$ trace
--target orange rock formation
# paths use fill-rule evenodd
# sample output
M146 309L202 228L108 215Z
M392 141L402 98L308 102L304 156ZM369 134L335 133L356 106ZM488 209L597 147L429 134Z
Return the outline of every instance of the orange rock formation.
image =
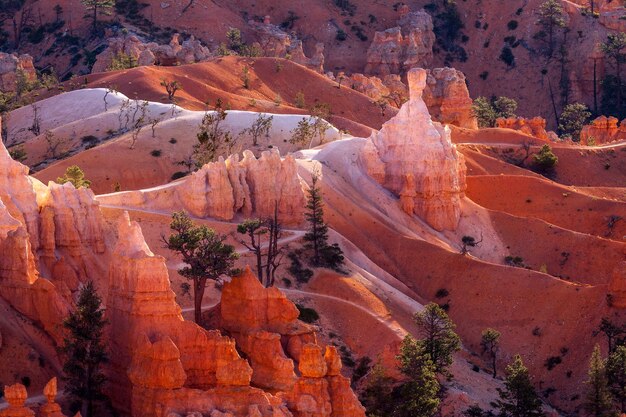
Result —
M496 121L496 127L517 130L537 138L544 141L549 141L550 139L548 132L546 130L546 120L540 117L535 117L530 119L519 117L514 117L510 118L498 118Z
M249 151L244 151L242 160L235 154L225 160L221 157L218 161L210 163L183 180L152 189L117 193L98 197L101 203L129 207L133 206L168 212L184 209L194 216L203 218L210 217L222 220L231 220L239 213L244 216L271 217L277 204L279 219L286 224L296 224L302 222L305 197L298 174L295 160L290 154L282 160L277 149L263 152L259 160Z
M432 118L443 124L450 124L465 128L474 129L478 128L477 120L472 111L472 107L473 101L469 94L464 74L456 69L446 67L444 68L436 68L428 71L427 81L427 85L424 91L423 98L428 108Z
M249 269L224 286L221 309L223 326L236 340L223 336L217 331L206 331L195 324L183 320L171 289L164 259L153 254L146 244L138 224L130 221L126 213L119 219L118 232L119 238L111 259L107 316L110 321L110 341L113 354L110 370L111 395L117 408L130 413L135 417L161 417L181 415L197 412L207 415L275 417L304 416L310 408L322 410L324 416L363 417L364 411L350 387L348 379L339 375L340 366L331 352L327 355L332 365L332 376L315 342L315 335L311 327L297 320L299 310L276 288L265 289ZM297 378L294 369L294 360L298 360L303 377ZM241 358L235 348L235 340L250 362ZM316 390L310 391L294 388L311 385L315 381ZM259 388L250 387L250 383L279 393L274 395ZM308 353L316 348L319 357ZM285 351L298 353L288 357ZM308 404L306 409L301 409L301 404Z
M584 145L598 145L617 141L626 140L626 119L619 123L618 118L612 117L601 116L592 121L592 123L583 127L580 136L580 143Z
M384 125L380 132L374 133L362 150L360 158L369 175L401 198L400 204L407 214L416 214L437 230L455 230L460 217L460 199L464 196L465 184L465 161L451 142L449 129L431 120L427 107L422 98L422 93L426 86L427 71L422 69L413 69L408 74L410 93L410 100L402 106L398 114Z
M373 40L367 52L367 63L364 73L384 76L390 74L396 74L407 71L416 66L427 67L433 59L432 49L435 39L435 35L433 31L433 24L431 16L424 9L414 12L409 12L405 7L401 12L401 17L397 22L398 26L380 32L376 32Z

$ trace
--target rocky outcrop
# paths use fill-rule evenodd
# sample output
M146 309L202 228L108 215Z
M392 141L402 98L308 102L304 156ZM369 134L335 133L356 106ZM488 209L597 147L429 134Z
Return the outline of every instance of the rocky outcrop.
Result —
M521 117L512 117L510 118L498 118L496 121L496 127L517 130L541 140L545 141L549 141L551 136L546 130L546 120L540 117L535 117L530 119Z
M460 217L460 199L464 196L465 186L465 164L462 156L451 142L449 128L432 121L422 97L422 93L426 87L427 71L417 68L408 72L410 99L402 107L396 116L384 124L381 130L373 134L363 147L360 156L360 161L372 178L399 197L402 208L408 214L415 214L423 219L436 230L455 230Z
M69 183L62 186L52 183L47 186L28 175L28 167L12 160L4 145L0 145L0 249L4 252L0 262L0 294L18 311L33 321L41 323L46 331L59 341L61 337L58 327L72 302L72 294L88 277L103 276L102 257L106 257L102 229L102 219L98 206L91 191L84 189L77 190Z
M262 52L263 56L271 57L284 58L289 57L292 61L309 68L320 73L324 73L324 43L316 43L314 54L309 58L304 53L302 42L293 35L286 33L277 25L271 24L269 16L265 16L264 22L258 22L251 19L248 23L254 32L255 44Z
M237 347L246 354L250 363L238 356L234 339L223 336L217 331L207 331L194 324L183 320L171 290L164 258L152 253L146 244L138 224L131 221L125 213L119 220L118 231L119 238L111 259L107 308L112 356L110 366L110 395L118 409L131 413L135 417L162 417L200 415L216 417L279 417L304 416L303 404L323 404L323 416L364 417L364 410L351 390L347 378L341 376L337 352L322 357L311 327L297 320L299 310L276 288L265 289L249 269L224 286L221 306L222 324L237 341ZM294 357L288 358L282 347L295 338L300 340L299 368L303 376L297 379L294 370ZM250 386L251 382L260 387L271 389L276 395Z
M382 99L387 100L390 94L390 90L386 87L381 79L375 76L367 76L358 73L350 75L349 84L351 88L366 95L374 101L377 101Z
M619 123L618 118L612 117L601 116L592 121L592 123L583 127L580 136L580 143L587 146L599 145L616 141L626 140L626 119Z
M291 391L280 395L286 400L289 408L296 417L302 417L314 415L324 417L359 417L365 415L365 410L359 402L351 388L349 379L340 375L341 363L335 347L327 347L323 356L322 350L318 345L308 344L303 347L299 368L301 375Z
M18 81L20 77L24 77L24 80L28 82L33 82L38 78L33 63L33 58L27 54L19 55L0 52L0 92L16 92L18 88Z
M315 50L313 54L310 58L305 56L302 43L300 40L295 40L292 47L290 51L291 59L295 62L299 64L307 67L319 73L323 73L324 67L325 58L324 53L325 47L323 43L316 43Z
M253 382L260 386L285 391L291 389L296 379L293 360L288 358L283 348L284 344L289 356L296 360L300 360L302 346L308 343L314 343L316 339L314 328L298 320L299 312L293 303L276 287L265 288L247 267L242 274L224 285L220 307L221 311L221 327L229 332L236 339L238 347L250 358L253 369Z
M210 50L192 36L188 39L180 43L180 34L174 34L169 44L165 45L160 45L154 42L144 43L137 36L131 35L114 37L114 36L108 38L108 47L96 57L96 61L92 69L92 73L103 72L110 70L112 63L121 56L129 58L138 66L157 65L171 66L205 61L212 56Z
M450 124L465 128L474 129L478 128L477 120L473 114L472 109L473 101L469 94L464 74L456 69L447 67L428 70L427 83L423 96L431 117L442 124ZM351 75L348 82L351 87L357 91L364 93L374 101L384 100L391 106L400 107L408 97L408 89L397 74L387 74L383 80L375 76L368 76L356 73Z
M4 386L4 397L7 403L9 404L7 408L0 410L0 417L33 417L36 415L32 410L25 406L25 402L27 398L27 392L25 386L20 383L9 386Z
M472 108L473 101L469 94L464 74L460 71L453 68L446 67L429 70L423 97L432 118L443 124L450 124L464 128L477 129L478 125L476 117L473 115Z
M626 6L621 2L615 0L613 1L604 1L600 6L600 13L599 22L606 27L615 31L622 32L626 32Z
M57 378L55 377L48 382L44 388L44 394L47 400L47 402L41 406L39 410L38 417L64 417L64 414L62 413L60 405L56 403L57 389Z
M610 298L606 298L609 300L610 306L618 308L626 308L626 262L618 264L613 272L611 279L609 283L609 292Z
M98 197L103 203L126 207L139 207L168 212L184 209L196 217L205 218L209 217L224 220L231 220L236 216L267 218L273 216L276 205L279 219L284 224L297 224L302 221L305 199L295 160L290 154L282 160L278 149L262 152L261 158L257 159L252 152L245 150L241 161L236 153L225 160L221 158L215 162L209 163L185 179L166 186L145 190L124 192Z
M372 43L367 52L367 63L364 73L382 76L406 72L411 68L417 66L427 67L433 59L432 49L435 39L435 35L433 31L433 24L431 16L424 9L414 12L408 12L404 8L396 26L381 32L376 32Z
M111 350L116 353L111 360L110 375L111 397L120 409L127 410L131 402L130 396L131 388L126 372L139 345L158 335L170 337L181 351L181 362L186 374L186 386L205 389L216 386L221 377L222 384L237 385L248 385L251 371L243 359L237 354L233 340L222 336L217 331L207 332L193 323L184 321L169 282L168 272L164 258L153 254L146 244L138 224L130 221L126 213L120 219L118 225L118 242L114 250L109 270L109 289L107 303L107 315L109 322Z

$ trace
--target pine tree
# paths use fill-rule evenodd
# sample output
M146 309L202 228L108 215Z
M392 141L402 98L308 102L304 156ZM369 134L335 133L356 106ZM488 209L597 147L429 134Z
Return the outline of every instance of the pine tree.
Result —
M617 99L616 107L618 111L623 111L622 71L622 66L626 61L626 33L618 33L614 34L609 34L606 42L601 44L601 49L607 58L611 60L615 68L616 72L615 74Z
M617 346L613 352L609 354L606 365L606 373L610 390L622 413L626 412L626 347L622 346Z
M328 245L328 227L324 221L323 201L321 191L318 185L318 173L312 174L312 183L308 193L309 194L306 209L305 217L309 224L309 231L305 234L304 239L313 251L313 265L320 266L322 262L321 255L322 249Z
M89 18L92 19L92 33L95 34L97 33L98 24L98 14L106 15L110 15L113 7L115 6L116 0L81 0L82 4L86 7L90 14L85 15L85 18Z
M429 417L435 414L440 404L439 392L440 386L436 376L436 368L422 344L411 336L407 334L402 343L398 358L400 372L407 377L408 381L397 387L395 396L398 400L393 415L400 417Z
M611 398L608 385L604 362L601 357L599 345L596 344L592 353L590 361L588 374L589 378L586 382L587 386L587 392L585 406L586 411L593 417L609 417L614 415Z
M423 339L419 341L425 352L429 357L437 373L447 374L447 367L452 364L453 359L452 354L460 350L460 338L454 331L456 327L442 308L433 302L426 305L424 310L415 314L414 319L419 328L419 332Z
M500 399L496 401L495 406L503 417L539 417L544 415L542 408L542 403L533 386L527 369L524 365L520 355L516 355L513 362L506 369L505 389L497 389Z
M538 24L542 26L544 30L544 35L547 31L548 41L548 53L549 57L552 57L555 47L555 40L554 42L555 33L558 29L566 27L565 13L561 4L558 0L548 0L540 5Z
M64 340L64 344L61 349L66 359L63 369L65 384L65 392L73 398L77 405L82 404L84 417L92 417L94 402L105 399L102 388L106 380L100 366L107 361L107 355L104 346L101 341L104 327L107 323L103 316L104 312L101 308L101 300L96 291L93 282L89 281L81 290L75 311L64 321L63 326L68 333Z

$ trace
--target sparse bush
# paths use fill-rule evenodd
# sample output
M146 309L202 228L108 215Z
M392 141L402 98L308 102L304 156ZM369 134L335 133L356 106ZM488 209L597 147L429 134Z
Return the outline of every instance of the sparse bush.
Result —
M25 149L24 150L24 145L18 145L9 149L9 154L13 160L20 162L22 162L27 159L27 153Z
M517 29L518 25L518 21L514 20L512 20L508 22L507 27L510 31Z
M525 267L523 258L522 258L518 256L512 257L514 256L506 256L505 259L505 263L508 265L516 267Z
M294 100L294 103L297 108L304 108L306 104L305 101L305 96L303 92L301 91L297 93Z
M160 157L162 154L162 150L158 149L157 149L150 151L151 156L156 157Z
M190 173L188 172L180 171L176 171L171 177L172 180L176 180L184 177L188 175Z
M306 323L307 323L311 324L319 320L319 315L316 310L312 309L313 308L308 308L300 304L295 304L298 309L300 313L298 319Z
M444 288L441 288L436 292L435 297L438 298L438 299L447 297L449 295L449 291L448 290Z
M340 29L337 30L336 39L338 41L345 41L347 38L347 34L344 30Z
M295 278L297 282L302 283L307 283L313 276L313 272L311 269L305 268L300 260L300 254L295 252L289 252L288 257L292 263L288 269L288 272Z
M562 363L562 358L559 356L550 356L552 357L547 358L545 362L544 361L544 366L550 371L556 367L557 365Z
M182 86L181 85L178 81L174 80L170 81L171 80L162 79L160 83L160 85L164 87L168 96L168 98L173 104L175 101L175 95L177 91L182 90Z
M112 59L111 63L109 65L106 69L106 71L110 71L123 70L132 68L137 67L137 59L131 55L123 52L118 52Z
M506 63L508 67L514 67L515 65L515 57L513 53L511 48L508 46L504 46L499 57L499 59Z

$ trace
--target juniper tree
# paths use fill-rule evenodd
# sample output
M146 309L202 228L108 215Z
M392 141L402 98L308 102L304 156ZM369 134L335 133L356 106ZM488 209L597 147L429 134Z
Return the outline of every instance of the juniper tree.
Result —
M61 351L65 357L63 369L65 384L65 391L73 400L76 408L82 408L83 416L88 417L93 416L94 403L105 399L102 389L106 379L101 367L107 360L106 350L102 340L103 330L107 322L104 318L104 311L101 307L101 300L92 282L88 281L81 290L75 310L65 319L63 326L67 333Z
M504 383L505 387L504 389L497 388L500 399L496 401L495 408L500 411L500 415L504 417L540 417L544 415L541 401L534 388L531 381L528 370L524 365L520 355L515 355L513 362L507 366L506 371L507 376Z
M233 246L225 243L226 237L203 225L197 227L184 211L173 213L170 228L173 232L167 239L162 236L167 248L180 253L186 266L178 270L179 274L192 282L194 302L194 321L199 324L201 319L202 302L206 287L209 280L215 281L224 275L231 273L235 261L238 257Z
M594 349L591 356L588 373L586 400L584 404L585 409L592 417L610 417L615 415L612 405L611 393L609 391L604 362L601 357L599 345L595 345Z

